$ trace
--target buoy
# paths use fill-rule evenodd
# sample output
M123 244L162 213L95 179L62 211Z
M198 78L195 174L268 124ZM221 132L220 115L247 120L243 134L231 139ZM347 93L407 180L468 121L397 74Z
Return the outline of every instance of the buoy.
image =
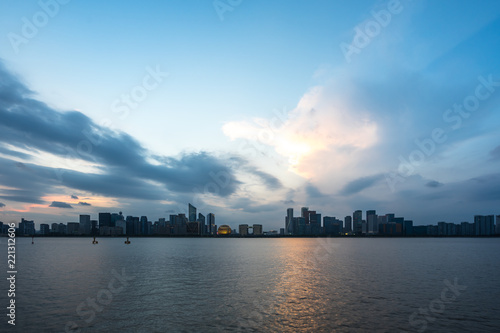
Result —
M92 244L98 244L98 242L95 238L97 237L94 236Z
M132 243L129 241L129 237L127 237L127 240L123 243L128 244Z

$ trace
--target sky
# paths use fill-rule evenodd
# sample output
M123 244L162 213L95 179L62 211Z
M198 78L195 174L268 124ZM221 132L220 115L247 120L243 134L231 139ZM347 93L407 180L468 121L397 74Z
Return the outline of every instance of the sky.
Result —
M203 214L214 213L218 224L262 223L265 231L284 227L286 208L294 208L297 217L303 205L324 215L342 218L356 210L376 210L379 215L394 213L421 225L449 222L473 221L473 215L500 214L500 4L497 0L469 1L446 0L268 1L255 0L177 1L129 1L5 0L0 2L0 221L8 222L32 219L35 223L76 222L80 214L89 214L96 220L98 212L120 212L135 216L147 215L150 221L186 211L190 202Z

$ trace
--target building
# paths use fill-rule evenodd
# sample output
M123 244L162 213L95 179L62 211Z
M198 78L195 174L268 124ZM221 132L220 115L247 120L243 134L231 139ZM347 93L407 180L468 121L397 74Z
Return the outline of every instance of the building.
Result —
M200 213L198 215L198 220L197 220L200 226L200 235L205 235L207 233L206 226L206 220L204 215Z
M344 229L345 233L351 233L352 231L352 217L350 216L345 216L344 221Z
M367 230L367 234L371 234L371 235L379 233L378 232L378 218L375 210L367 210L366 213Z
M121 228L122 232L121 231L121 235L127 235L127 222L125 220L121 219L122 220L117 220L115 223L117 228Z
M239 227L239 234L242 236L248 236L248 224L240 224Z
M80 215L79 217L79 221L80 227L79 225L80 232L81 234L86 235L90 235L91 233L91 224L90 215Z
M261 236L263 235L263 231L262 226L261 224L253 224L253 235L256 236Z
M293 233L293 208L288 208L287 211L287 215L285 218L285 227L284 229L287 235L292 235Z
M50 228L48 224L40 224L40 234L43 235L49 235L50 233Z
M99 228L104 227L110 227L112 226L111 217L111 213L100 213L98 214L99 222Z
M79 228L79 223L75 222L68 222L66 227L67 231L65 232L69 235L77 235L80 233Z
M475 235L478 236L488 236L493 235L494 231L494 217L493 215L485 216L479 215L475 215L474 217L474 221Z
M362 212L361 210L357 210L353 212L353 226L352 226L354 234L358 235L362 234Z
M209 235L213 235L215 234L217 229L216 230L215 220L215 216L213 213L209 213L207 216L207 223L209 234Z
M232 234L231 233L231 228L227 225L222 225L218 228L217 235L221 236L228 235Z
M21 235L28 235L32 236L35 235L35 225L33 220L25 220L23 217L22 220L19 224L18 233Z
M189 222L196 222L196 215L197 211L196 207L194 207L190 202L188 205L188 212Z

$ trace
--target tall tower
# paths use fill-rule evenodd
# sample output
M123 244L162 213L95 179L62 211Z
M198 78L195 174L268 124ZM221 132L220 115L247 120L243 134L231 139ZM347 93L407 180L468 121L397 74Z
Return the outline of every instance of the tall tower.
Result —
M353 212L353 230L356 235L357 233L357 235L362 233L362 211L360 210L355 210L357 211Z
M208 231L209 235L213 235L217 232L215 222L215 216L213 213L209 213L207 217L207 219Z
M288 234L292 234L293 232L293 208L288 208L287 211L287 215L285 219L285 233Z
M196 207L189 203L188 208L189 218L189 222L196 222Z

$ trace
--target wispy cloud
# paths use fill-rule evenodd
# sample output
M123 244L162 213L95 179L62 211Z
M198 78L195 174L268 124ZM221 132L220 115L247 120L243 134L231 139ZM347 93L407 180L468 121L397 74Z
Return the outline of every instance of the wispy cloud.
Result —
M64 202L54 201L50 204L49 208L50 207L59 208L66 208L71 209L73 208L72 205L69 204Z

